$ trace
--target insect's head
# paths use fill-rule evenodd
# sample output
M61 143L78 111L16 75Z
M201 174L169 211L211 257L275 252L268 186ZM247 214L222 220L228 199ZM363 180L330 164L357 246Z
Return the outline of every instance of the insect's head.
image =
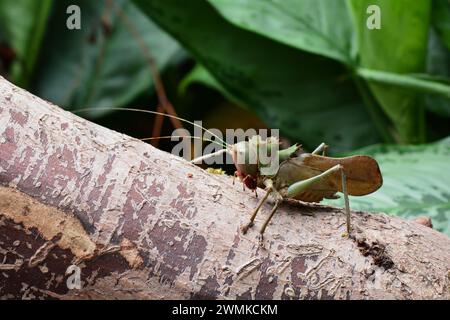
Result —
M238 176L243 180L245 185L252 190L256 189L261 166L265 164L260 162L262 158L267 159L268 155L270 157L271 150L273 150L275 145L278 147L278 139L271 137L264 139L256 135L246 141L239 142L232 146L231 152ZM265 152L264 157L261 156L261 152Z

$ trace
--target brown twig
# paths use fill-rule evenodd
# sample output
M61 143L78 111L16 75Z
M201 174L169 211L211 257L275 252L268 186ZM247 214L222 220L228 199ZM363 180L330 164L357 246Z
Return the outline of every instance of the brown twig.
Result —
M166 93L161 76L158 69L157 64L151 52L136 27L121 8L114 3L114 0L107 0L114 8L132 36L141 48L143 54L149 65L155 86L155 90L158 98L159 104L157 110L159 112L166 112L171 115L177 116L175 109L169 100ZM152 137L160 136L161 132L163 120L163 116L157 115L155 118L152 133ZM175 129L184 128L180 120L173 118L169 118ZM150 143L155 146L158 144L158 140L154 140Z

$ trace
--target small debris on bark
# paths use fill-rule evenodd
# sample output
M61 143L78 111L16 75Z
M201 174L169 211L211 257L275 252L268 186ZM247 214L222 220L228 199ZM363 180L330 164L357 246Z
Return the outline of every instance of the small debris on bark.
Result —
M382 267L386 270L390 269L394 266L394 262L392 260L387 254L384 245L377 242L372 242L371 244L367 243L365 239L356 239L359 250L364 257L370 256L372 257L375 265Z
M433 228L432 219L426 216L420 216L412 220L415 222L430 228Z

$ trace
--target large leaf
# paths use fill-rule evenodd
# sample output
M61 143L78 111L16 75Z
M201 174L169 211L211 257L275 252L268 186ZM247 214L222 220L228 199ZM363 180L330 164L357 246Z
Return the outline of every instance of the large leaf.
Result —
M433 0L433 19L432 21L435 28L442 39L444 44L450 49L450 2L447 0Z
M45 30L50 9L52 4L52 0L44 0L40 1L32 0L2 0L0 3L0 26L3 35L8 43L14 51L17 59L13 65L11 79L17 84L23 87L27 87L35 65Z
M225 18L240 27L292 46L296 48L335 59L347 64L351 63L353 33L350 15L345 2L341 1L319 0L285 0L281 1L271 0L258 1L252 0L208 0Z
M184 95L189 86L194 83L198 83L215 90L223 94L223 95L231 100L234 100L234 97L229 93L226 90L214 77L207 69L200 64L198 64L184 77L179 86L179 92Z
M384 212L408 218L424 215L431 218L436 229L450 235L450 137L439 142L427 145L411 146L390 146L382 145L365 148L354 153L373 156L379 163L384 181L383 186L375 193L362 197L350 197L350 205L353 210ZM344 201L340 200L328 200L327 203L342 206Z
M143 91L150 88L153 83L149 65L143 49L139 42L143 41L156 61L158 67L161 71L179 47L175 41L162 31L135 7L133 3L126 1L115 1L113 6L106 6L106 1L92 1L85 0L76 2L82 9L82 30L69 30L63 27L67 18L65 8L72 2L68 1L58 1L51 24L50 31L45 43L45 52L36 81L35 91L40 96L53 102L71 109L86 107L116 107L125 105ZM133 26L131 28L117 15L116 8L120 8ZM140 35L138 40L131 30L135 28Z
M327 141L334 150L350 150L354 147L377 141L378 137L351 81L346 75L346 71L337 63L319 56L306 53L273 41L269 39L236 27L229 23L207 2L199 0L189 1L189 5L176 0L158 1L135 1L142 9L147 14L180 41L219 82L224 86L227 91L252 109L272 128L281 128L282 134L302 143L308 148L313 148L323 141Z
M407 75L361 68L357 70L357 74L370 81L376 83L388 84L395 87L411 89L417 92L428 93L432 93L443 98L450 99L450 79L435 76L427 74L409 74Z
M358 35L360 66L365 68L402 74L407 73L423 73L425 69L425 62L427 50L427 40L429 28L429 19L431 11L431 0L424 0L416 1L412 6L410 0L349 0L351 6ZM419 100L414 91L377 83L371 83L371 88L376 98L386 113L396 126L402 141L419 142L424 140L424 119L423 102ZM366 25L367 15L366 11L369 5L379 5L381 12L381 30L370 30Z
M448 79L450 78L450 50L444 46L441 40L435 34L434 30L430 30L430 36L428 49L427 66L427 72L430 74ZM428 110L429 110L439 115L439 116L450 117L450 99L444 99L440 97L432 95L428 95L426 98L426 102ZM449 46L450 48L450 41Z
M354 68L360 67L354 57L354 52L356 48L352 23L346 1L313 0L258 1L246 0L207 0L228 20L240 27L292 46L296 48L338 60ZM406 130L405 140L409 139L408 133L413 137L422 138L420 130L423 125L422 103L417 104L414 91L424 91L439 94L450 92L450 87L445 86L431 79L423 80L412 88L409 84L413 81L391 82L392 77L379 77L376 85L371 86L391 116L395 114L394 121L402 135L402 128ZM426 46L426 42L415 41L412 45L404 41L403 36L416 34L407 28L418 21L414 16L415 12L402 16L402 27L393 29L394 18L400 17L400 11L410 11L405 5L405 1L394 5L381 2L383 28L388 29L389 37L387 43L382 43L386 47L390 46L400 39L403 53L420 46L420 55L406 62L403 57L393 62L377 64L370 64L377 59L387 58L383 55L388 51L383 48L373 51L370 45L377 45L383 41L385 34L372 30L370 34L381 34L381 38L375 38L363 43L361 54L363 64L380 69L375 71L386 70L391 72L413 72L424 71L417 67L419 62L423 61ZM371 3L361 2L352 7L357 15L355 29L366 29L365 20L369 17L365 11ZM422 25L414 27L422 32L428 28L428 19L420 21ZM423 6L416 11L422 15L418 18L426 17L428 10L424 10L428 6ZM397 114L398 102L402 102L408 113L404 118L405 112L400 108ZM444 104L449 102L432 96L428 99ZM377 117L373 117L379 128L381 120ZM375 111L376 106L367 106L371 112ZM390 91L386 92L384 84L389 84ZM405 90L400 88L411 88L414 90ZM397 58L389 56L390 61ZM440 24L444 29L444 22ZM394 73L393 78L398 75Z

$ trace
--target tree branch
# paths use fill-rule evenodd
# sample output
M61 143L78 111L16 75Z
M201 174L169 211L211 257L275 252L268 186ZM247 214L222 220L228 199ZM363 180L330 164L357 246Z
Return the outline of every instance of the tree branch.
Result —
M270 204L264 205L255 227L244 236L240 231L257 202L252 192L243 192L240 186L233 186L230 177L209 174L188 162L121 134L91 123L38 98L0 78L0 298L57 298L61 299L110 298L182 299L189 298L325 299L396 298L402 299L431 298L450 299L450 239L443 234L414 222L381 214L353 212L354 238L341 237L345 230L345 216L340 209L318 205L282 205L266 231L264 248L259 246L257 230L270 210ZM81 268L81 289L68 289L66 270L71 264Z

